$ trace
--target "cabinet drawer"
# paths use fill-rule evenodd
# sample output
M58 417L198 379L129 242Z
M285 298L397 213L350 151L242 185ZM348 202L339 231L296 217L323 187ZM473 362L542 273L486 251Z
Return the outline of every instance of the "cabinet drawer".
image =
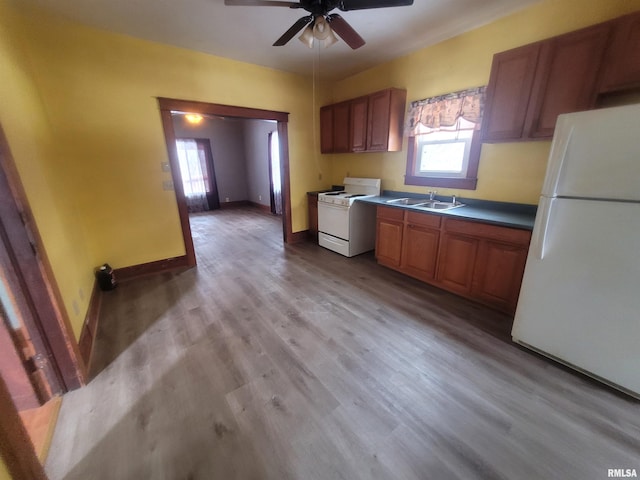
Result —
M383 218L402 222L404 219L404 215L405 211L403 209L391 207L381 206L377 206L377 218Z
M406 220L407 224L412 225L416 225L436 228L440 228L441 222L442 217L438 215L433 215L426 213L415 212L411 211L407 211L406 216Z
M513 244L519 245L528 246L531 238L531 232L513 228L504 227L481 223L458 220L448 218L444 220L444 231L477 237L502 241Z

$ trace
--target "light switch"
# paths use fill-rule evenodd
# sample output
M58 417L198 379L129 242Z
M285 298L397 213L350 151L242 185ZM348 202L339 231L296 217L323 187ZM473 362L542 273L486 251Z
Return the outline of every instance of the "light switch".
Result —
M162 184L163 190L173 190L174 188L174 186L173 181L169 180L165 180Z

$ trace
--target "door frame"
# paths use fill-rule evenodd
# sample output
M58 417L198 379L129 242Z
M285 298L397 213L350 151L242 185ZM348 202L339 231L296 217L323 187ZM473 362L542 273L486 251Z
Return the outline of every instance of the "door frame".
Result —
M7 468L13 480L48 480L44 469L37 456L35 450L4 381L0 378L0 433L0 455Z
M35 345L40 344L39 353L47 354L49 363L57 373L60 383L60 388L51 392L52 394L61 393L78 388L83 385L86 373L86 369L80 355L77 342L73 336L69 318L60 306L64 304L32 213L2 126L0 124L0 179L2 207L0 211L0 220L4 234L1 239L12 256L13 267L21 283L13 287L25 297L34 325L26 325Z
M288 117L290 113L242 107L158 97L158 101L172 176L174 180L174 188L184 242L187 262L188 266L196 266L196 258L190 226L186 200L181 182L181 178L175 143L176 139L171 112L185 112L216 116L249 119L276 120L280 146L280 165L282 184L282 204L283 239L285 243L294 243L294 236L292 231L289 164L288 139Z

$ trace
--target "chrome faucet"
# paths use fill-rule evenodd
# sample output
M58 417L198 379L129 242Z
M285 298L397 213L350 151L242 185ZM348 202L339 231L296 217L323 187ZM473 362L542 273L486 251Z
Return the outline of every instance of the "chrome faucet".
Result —
M452 196L452 204L455 206L457 203L456 196L454 193Z
M429 193L429 200L432 201L434 200L434 195L438 192L436 191L431 191L427 192Z

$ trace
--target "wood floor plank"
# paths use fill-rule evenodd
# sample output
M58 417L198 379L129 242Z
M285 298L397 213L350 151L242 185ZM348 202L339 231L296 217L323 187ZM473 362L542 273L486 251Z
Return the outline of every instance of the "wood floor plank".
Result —
M249 208L196 214L190 218L199 267L125 282L104 297L89 385L64 397L45 470L52 479L157 479L161 480L274 479L548 479L577 480L607 478L608 468L635 468L640 471L640 402L511 343L509 334L511 318L377 265L371 253L348 259L310 243L283 246L280 220Z

